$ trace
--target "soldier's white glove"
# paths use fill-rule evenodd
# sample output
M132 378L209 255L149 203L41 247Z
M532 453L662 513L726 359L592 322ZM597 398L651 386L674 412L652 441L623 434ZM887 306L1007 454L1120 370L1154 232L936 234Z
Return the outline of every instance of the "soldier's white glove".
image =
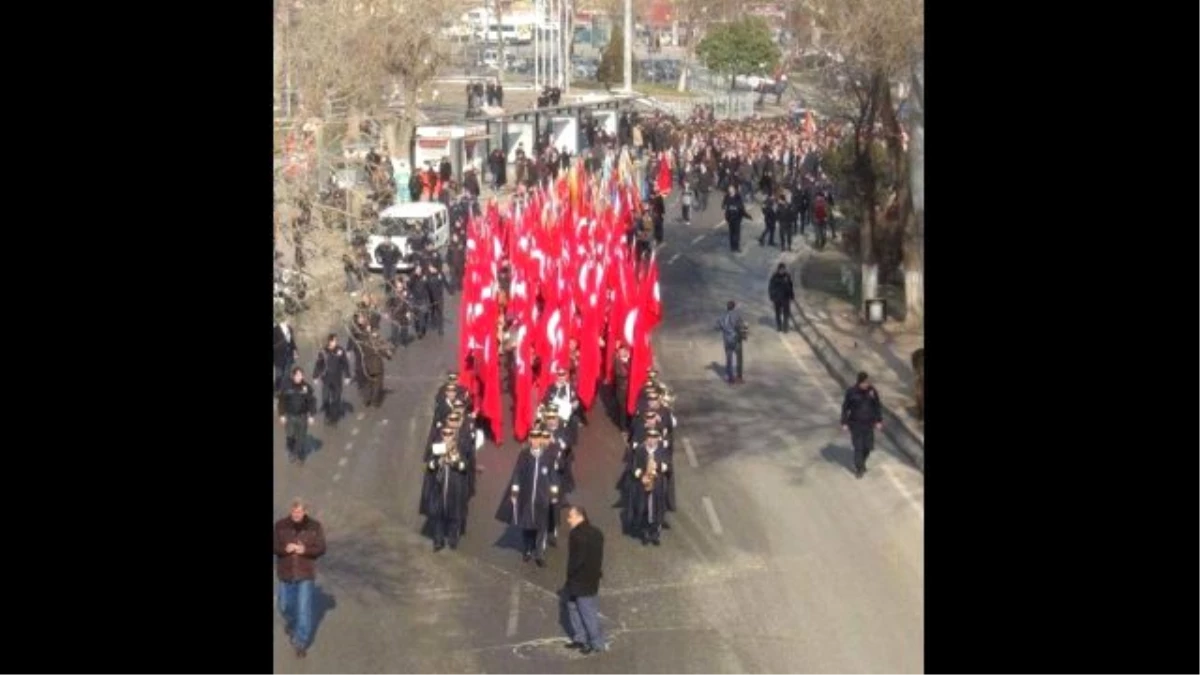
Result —
M633 474L636 478L640 478L642 471L640 468L634 470Z
M461 471L465 471L465 462L460 461L458 464L458 470Z
M313 416L309 416L308 418L308 422L310 425L314 423L314 418Z
M662 472L665 473L669 470L668 463L664 462L661 465L662 468Z
M516 484L512 485L511 490L514 494L515 493L519 492L519 485Z
M437 464L436 460L431 460L428 464L429 469L431 470L435 470L437 465Z

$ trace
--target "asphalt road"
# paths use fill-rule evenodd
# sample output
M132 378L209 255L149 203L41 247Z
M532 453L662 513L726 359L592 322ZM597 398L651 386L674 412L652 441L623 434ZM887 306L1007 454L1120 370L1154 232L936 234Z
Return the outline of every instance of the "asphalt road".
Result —
M515 442L485 448L465 539L458 550L434 553L417 514L422 452L436 386L454 362L454 329L411 346L389 365L387 400L382 410L355 411L334 430L313 426L320 445L304 466L288 465L277 424L275 514L281 518L292 495L308 498L326 529L330 552L319 562L318 630L307 660L296 660L278 622L274 636L277 672L580 672L923 672L923 477L881 436L867 475L858 481L849 473L849 440L836 423L841 393L799 335L776 334L766 300L766 279L780 255L753 242L762 221L746 223L745 254L731 255L715 203L689 227L669 220L660 273L665 316L657 338L657 361L676 394L680 431L676 459L679 507L658 549L621 536L614 488L622 451L619 437L600 408L582 432L573 500L585 505L608 536L600 605L612 649L586 658L565 649L557 591L563 583L566 550L552 550L544 570L521 562L512 533L493 519L516 453ZM738 300L754 330L747 348L746 385L727 387L713 365L724 359L714 324L728 298Z

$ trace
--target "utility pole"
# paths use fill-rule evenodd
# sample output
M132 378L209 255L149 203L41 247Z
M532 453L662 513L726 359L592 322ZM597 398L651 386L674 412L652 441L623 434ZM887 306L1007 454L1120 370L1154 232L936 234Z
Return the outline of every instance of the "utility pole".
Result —
M497 72L497 82L502 85L506 64L505 38L502 28L502 15L501 0L494 0L496 10L495 14L497 35L499 43L498 53L499 57L499 62ZM485 30L485 39L487 35L487 30Z
M624 88L626 93L632 93L633 37L633 23L632 0L625 0L624 6Z

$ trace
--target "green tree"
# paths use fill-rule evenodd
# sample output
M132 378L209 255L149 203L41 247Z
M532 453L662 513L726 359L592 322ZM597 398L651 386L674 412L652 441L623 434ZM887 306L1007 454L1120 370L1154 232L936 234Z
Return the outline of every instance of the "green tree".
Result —
M604 84L607 89L615 82L623 82L624 74L624 26L616 22L610 31L609 40L602 54L601 60L597 70L597 80ZM637 70L635 59L633 65L634 74Z
M729 23L713 25L695 51L708 68L731 76L731 89L733 78L739 75L746 75L772 69L778 64L782 53L772 39L772 32L765 22L756 17L748 17Z

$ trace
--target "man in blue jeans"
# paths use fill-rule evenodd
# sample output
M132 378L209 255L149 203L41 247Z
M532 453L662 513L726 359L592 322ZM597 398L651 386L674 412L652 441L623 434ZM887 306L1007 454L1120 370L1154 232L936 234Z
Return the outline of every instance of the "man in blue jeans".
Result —
M727 311L717 323L717 327L722 333L726 362L726 380L730 385L743 382L743 342L746 338L747 328L740 314L736 309L736 303L732 300L727 303ZM736 356L736 380L734 361Z
M277 574L279 579L278 598L279 610L285 622L285 631L290 638L298 658L304 658L313 635L313 602L316 559L324 554L326 547L322 528L319 522L307 515L305 504L299 498L292 501L289 516L275 523L274 530L274 552L277 558Z
M578 650L583 656L607 650L607 644L600 623L597 598L602 569L604 536L601 531L589 523L585 509L580 506L572 505L567 507L566 520L570 528L566 583L563 590L571 632L571 640L565 647Z

